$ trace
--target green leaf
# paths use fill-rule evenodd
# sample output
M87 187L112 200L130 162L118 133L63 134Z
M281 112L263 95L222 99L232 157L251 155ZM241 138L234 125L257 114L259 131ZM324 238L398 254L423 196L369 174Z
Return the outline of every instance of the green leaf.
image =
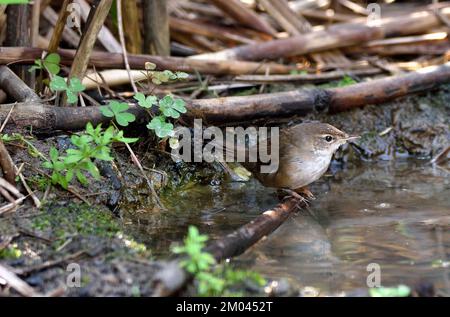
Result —
M69 164L77 163L82 160L84 159L84 157L83 153L77 150L72 150L74 151L73 153L68 155L64 160L64 164L68 165Z
M369 293L371 297L405 297L409 296L411 291L409 287L405 285L400 285L396 287L385 287L371 288L369 289Z
M119 102L114 100L110 102L108 106L106 106L100 107L100 110L103 115L107 117L114 117L118 124L122 126L128 126L129 122L134 122L136 118L134 114L128 113L127 111L129 108L128 104L126 103Z
M68 182L66 178L62 175L59 174L58 177L58 182L63 188L67 190L68 188Z
M186 107L185 106L185 101L181 99L176 99L171 107L181 113L186 113L187 111Z
M109 148L105 148L101 151L99 152L94 155L94 158L105 161L112 161L113 159L109 154Z
M170 108L161 108L161 110L164 115L164 116L172 118L177 119L180 117L180 113L175 110L174 109L169 107Z
M53 168L54 170L58 172L63 171L66 167L64 163L59 161L55 162L54 161Z
M165 117L159 116L156 117L155 116L147 126L148 129L153 130L154 130L157 136L161 138L164 138L172 134L174 126L170 123L165 122Z
M164 107L166 108L171 106L174 102L174 100L172 96L170 95L166 95L165 97L160 100L159 105L160 107Z
M141 93L137 93L134 97L138 102L139 106L143 107L144 108L150 108L156 104L157 104L157 97L155 96L150 96L146 97L145 95Z
M111 118L115 116L114 112L107 106L101 106L100 109L99 109L103 116Z
M128 110L129 108L128 104L123 102L113 101L111 101L109 105L109 106L114 113L116 115L123 112Z
M157 66L157 65L151 62L146 62L145 65L145 69L149 71L151 70L155 70Z
M38 70L42 70L43 68L42 60L41 59L37 59L36 61L35 59L35 65L32 66L29 70L30 73L35 71Z
M60 71L60 66L59 66L61 59L58 53L53 53L46 56L43 62L44 67L48 70L47 71L53 75L57 75Z
M86 89L85 87L80 80L81 79L76 78L72 78L70 81L69 90L73 92L74 93L78 93L83 91Z
M53 169L53 164L51 162L47 161L43 163L42 166L47 169Z
M184 113L186 112L185 103L182 99L177 99L175 100L171 95L167 95L162 99L160 100L159 105L161 112L165 115L163 116L170 117L176 119L180 117L180 113Z
M96 179L100 179L100 174L98 169L95 164L92 161L88 160L90 161L86 161L84 165L85 169Z
M128 124L135 121L135 115L130 113L124 112L123 113L117 114L116 115L116 120L118 124L125 127L129 125Z
M153 77L152 80L153 83L157 85L160 85L162 82L157 78Z
M94 135L95 132L93 126L91 122L88 122L86 125L86 132L91 135Z
M68 99L67 97L67 101L71 104L73 104L77 102L78 100L78 95L73 92L74 91L68 90L66 92Z
M184 72L177 72L175 73L178 80L179 79L187 79L189 76L190 75Z
M85 175L79 170L76 171L76 176L78 180L81 184L86 186L88 183L88 181Z
M50 151L49 152L50 157L53 162L56 162L58 159L59 155L58 151L55 147L51 147Z
M130 138L123 137L119 138L115 138L114 141L119 142L126 143L128 144L137 142L140 139L138 138Z
M138 101L139 105L141 105L141 103L145 103L146 99L145 95L142 93L139 92L137 93L133 96L134 99Z
M59 76L54 76L51 81L50 84L50 89L54 92L63 91L67 90L67 85L65 79Z
M73 169L69 169L66 174L65 179L67 183L67 184L71 182L73 178L74 174L74 170Z
M169 78L167 79L175 80L177 79L177 75L172 72L173 71L167 70L165 70L161 73L163 73L164 78Z
M100 143L102 145L108 145L112 140L114 136L114 127L112 126L110 126L104 133Z

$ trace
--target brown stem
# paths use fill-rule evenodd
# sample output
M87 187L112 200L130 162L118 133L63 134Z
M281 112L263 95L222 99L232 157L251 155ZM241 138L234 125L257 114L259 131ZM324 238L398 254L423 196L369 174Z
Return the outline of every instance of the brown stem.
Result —
M49 53L53 53L56 52L62 37L64 29L65 29L66 25L66 21L70 13L68 9L68 6L71 2L71 0L64 0L57 20L55 24L55 27L48 48Z
M254 120L262 120L291 117L295 115L304 115L310 112L319 111L340 112L370 104L376 104L386 102L410 94L431 90L442 84L450 82L450 62L439 66L429 67L403 75L393 76L339 88L323 89L319 88L258 95L191 100L187 102L188 113L182 118L190 121L195 118L201 118L205 120L205 124L228 125L239 123L248 123ZM110 121L102 115L97 107L73 108L60 108L35 102L16 104L11 120L20 128L31 126L36 130L74 130L83 129L88 121L94 124ZM145 110L137 106L131 106L129 110L139 118L144 118L148 115ZM0 111L0 120L4 121L10 110L10 106L1 106Z
M0 166L3 171L3 175L6 180L11 184L15 185L15 167L13 161L10 156L8 151L5 146L2 140L0 138Z
M271 74L286 74L297 67L283 65L274 63L264 63L227 60L221 61L216 61L163 56L141 55L136 55L128 54L130 68L145 70L145 62L151 62L157 65L157 70L165 70L180 71L192 73L214 74L221 75L226 74L230 75L253 74L264 74L268 72ZM0 64L13 63L20 59L25 63L31 63L37 58L41 57L43 50L38 48L8 47L0 47ZM123 55L117 53L97 52L92 53L90 57L89 64L98 68L124 68ZM58 52L61 56L63 65L71 65L75 58L75 50L60 49Z

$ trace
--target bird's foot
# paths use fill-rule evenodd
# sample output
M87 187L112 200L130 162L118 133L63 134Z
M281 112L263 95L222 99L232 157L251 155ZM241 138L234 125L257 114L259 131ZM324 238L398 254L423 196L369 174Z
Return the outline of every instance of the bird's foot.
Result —
M303 187L295 190L296 193L301 195L309 200L314 200L316 199L314 195L307 187Z
M289 189L281 189L282 192L287 193L282 199L285 200L292 198L296 199L297 201L296 207L299 209L303 206L308 206L310 202L308 198L306 197L305 197L297 192Z

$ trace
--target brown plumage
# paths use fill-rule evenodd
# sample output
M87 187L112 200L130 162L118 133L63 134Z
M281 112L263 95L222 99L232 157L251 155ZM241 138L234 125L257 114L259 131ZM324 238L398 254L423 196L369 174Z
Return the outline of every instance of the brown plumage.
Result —
M301 193L305 192L304 188L308 185L317 180L327 171L333 155L339 147L348 141L357 137L350 136L329 124L316 122L311 122L307 123L303 123L284 129L280 129L279 144L279 165L278 169L269 173L261 173L261 165L266 165L259 162L252 163L246 162L239 162L254 175L264 186L281 189L285 189ZM270 149L270 139L268 142Z

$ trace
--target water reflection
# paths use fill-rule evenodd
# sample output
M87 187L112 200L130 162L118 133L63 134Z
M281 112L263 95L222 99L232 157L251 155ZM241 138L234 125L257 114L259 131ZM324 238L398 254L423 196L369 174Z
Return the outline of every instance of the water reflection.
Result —
M310 208L310 212L302 212L291 219L270 236L233 261L238 265L255 270L271 278L287 278L296 285L317 287L323 295L366 287L367 269L368 263L378 263L381 268L381 281L383 285L412 284L423 281L432 282L441 291L449 291L450 211L450 175L448 171L418 162L405 162L368 164L343 170L336 167L325 177L311 188L318 196ZM171 197L172 205L169 212L157 215L141 214L126 217L130 224L127 228L136 238L152 247L158 255L166 255L168 248L172 242L181 240L189 224L195 224L214 238L227 233L252 219L262 211L274 205L277 201L274 191L264 188L254 181L246 184L227 184L220 187L196 187L180 193L175 197Z

